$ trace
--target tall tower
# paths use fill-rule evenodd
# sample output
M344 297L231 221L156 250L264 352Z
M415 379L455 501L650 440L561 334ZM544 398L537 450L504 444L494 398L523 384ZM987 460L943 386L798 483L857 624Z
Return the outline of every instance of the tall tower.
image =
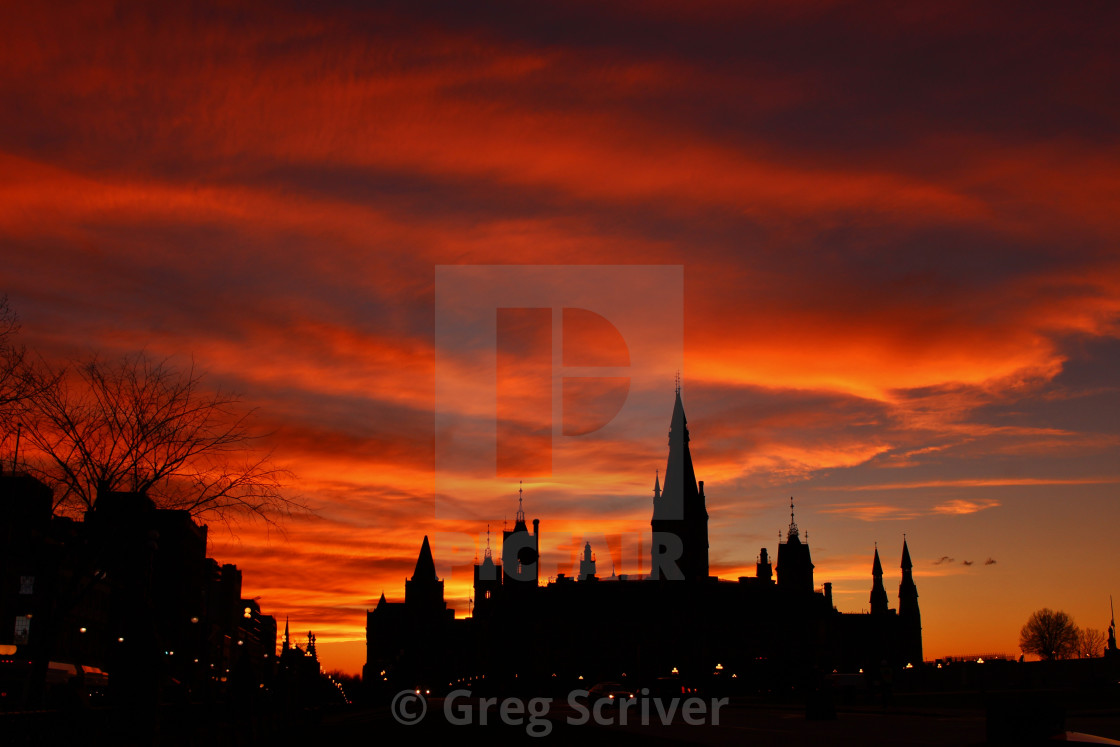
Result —
M584 581L592 581L596 580L596 561L589 542L585 542L585 546L582 559L580 561L579 580Z
M918 602L918 593L912 575L912 563L905 537L901 563L902 577L899 589L899 623L901 630L900 654L909 663L920 664L923 659L920 612Z
M651 545L651 578L707 580L709 571L708 519L702 482L697 483L689 446L689 435L678 380L669 436L669 453L663 489L655 482L653 517L651 523L653 538Z
M405 581L405 606L412 618L420 620L442 620L446 611L446 604L444 600L444 582L437 577L428 537L425 535L412 578Z
M489 616L500 594L502 581L502 564L494 562L490 546L489 531L488 525L486 546L482 563L474 565L474 617L485 618Z
M791 518L785 543L779 543L776 570L778 587L798 592L812 593L814 590L813 573L814 566L812 562L808 544L801 541L799 529L794 517L794 504L791 496L790 503L790 514Z
M768 584L773 582L773 576L772 567L769 559L767 547L761 548L756 565L756 578Z
M871 613L874 615L885 615L888 611L888 599L883 582L883 571L878 552L876 546L875 550L872 573L873 577L873 584L870 597Z
M502 564L505 570L505 575L502 579L503 587L510 590L523 589L534 589L538 586L539 570L539 520L534 518L532 535L528 532L523 505L523 489L519 486L518 508L514 527L512 531L507 530L503 531Z

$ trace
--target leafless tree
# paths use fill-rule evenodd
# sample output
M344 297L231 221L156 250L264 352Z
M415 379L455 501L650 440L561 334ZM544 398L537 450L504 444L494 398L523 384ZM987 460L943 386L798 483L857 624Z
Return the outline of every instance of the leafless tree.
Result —
M1080 630L1078 642L1078 655L1083 658L1094 658L1102 656L1104 652L1106 639L1105 633L1098 629L1092 628L1085 628Z
M1072 657L1078 652L1079 630L1073 620L1067 613L1044 608L1033 613L1021 630L1020 637L1020 649L1026 654L1034 654L1045 660L1064 659Z
M18 317L9 304L7 296L3 294L0 298L0 422L0 426L6 431L14 426L14 409L26 398L28 386L25 364L26 354L24 348L15 342L20 327Z
M252 411L244 409L236 396L204 386L203 375L192 366L181 370L168 360L154 361L141 353L110 362L97 358L59 370L42 363L36 365L38 386L25 413L24 436L39 458L28 465L56 488L56 509L66 512L93 508L101 491L146 492L160 507L186 509L196 516L214 516L228 520L243 512L272 521L300 506L283 492L289 474L274 464L269 453L255 456L258 436L251 430Z

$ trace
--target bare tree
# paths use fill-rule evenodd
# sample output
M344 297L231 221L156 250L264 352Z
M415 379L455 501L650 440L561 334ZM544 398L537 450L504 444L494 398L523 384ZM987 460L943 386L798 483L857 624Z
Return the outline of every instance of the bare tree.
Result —
M1092 628L1085 628L1080 630L1078 641L1078 655L1083 658L1094 658L1102 656L1104 652L1106 639L1105 633L1098 629Z
M60 371L40 362L38 380L45 383L37 389L26 412L25 434L40 459L31 468L56 486L56 509L78 511L94 507L100 491L146 492L160 507L186 509L196 516L208 515L228 519L239 513L255 514L269 521L300 506L282 492L289 474L273 464L270 454L252 457L255 438L250 426L252 411L242 408L238 397L203 386L203 376L192 367L180 370L168 360L154 361L142 353L111 362L96 358Z
M1034 654L1045 660L1066 659L1076 654L1078 650L1079 630L1070 616L1062 611L1052 611L1046 607L1033 613L1020 632L1020 647L1024 654Z
M16 338L20 327L18 317L9 304L7 296L0 297L0 422L0 428L7 430L13 426L14 410L27 397L29 380L26 371L25 362L26 354L24 348L16 344Z

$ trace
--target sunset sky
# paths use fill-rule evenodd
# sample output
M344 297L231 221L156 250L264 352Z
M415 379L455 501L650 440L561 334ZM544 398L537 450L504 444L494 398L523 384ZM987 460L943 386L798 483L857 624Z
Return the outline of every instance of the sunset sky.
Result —
M288 491L312 509L270 528L260 522L211 523L209 555L243 568L245 594L302 636L314 629L324 667L357 673L364 660L364 615L381 594L398 601L427 534L451 605L465 616L474 555L490 521L494 532L516 512L518 479L491 471L473 522L441 512L442 484L469 491L479 475L437 464L438 267L544 264L540 287L571 288L564 266L661 267L680 274L675 298L634 280L613 286L612 299L655 310L631 334L668 341L649 366L630 349L635 428L600 431L582 443L577 489L561 509L543 499L550 486L525 476L526 513L541 520L546 577L564 571L576 547L591 540L603 574L640 571L634 533L648 527L655 469L664 471L676 368L680 368L695 467L707 495L712 572L725 579L754 574L755 555L788 525L790 496L812 549L817 585L831 580L840 611L867 610L873 547L878 542L894 607L905 532L920 596L926 657L1018 651L1018 630L1036 608L1065 609L1081 626L1108 628L1110 593L1120 594L1120 72L1116 49L1120 3L902 3L324 3L118 4L93 1L8 6L0 51L0 288L22 319L21 341L51 361L138 351L197 365L211 384L242 393L278 462L295 474ZM439 399L440 417L480 418L473 384ZM470 281L463 296L486 299L489 289Z

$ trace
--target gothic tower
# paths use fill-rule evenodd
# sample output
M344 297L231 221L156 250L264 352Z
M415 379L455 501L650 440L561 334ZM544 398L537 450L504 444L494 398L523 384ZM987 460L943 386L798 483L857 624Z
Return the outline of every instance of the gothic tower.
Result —
M902 577L899 589L899 621L901 637L901 648L900 653L907 663L920 664L923 660L921 624L917 590L912 575L913 566L905 538L901 563Z
M475 617L485 618L490 615L501 591L502 577L502 566L500 562L495 563L493 559L490 544L488 526L486 546L482 563L474 565L474 609L473 613Z
M437 577L428 537L425 535L412 578L405 581L405 605L411 617L416 620L439 621L445 616L446 606L444 599L444 582Z
M515 592L521 590L537 588L539 575L539 519L533 519L533 533L529 534L523 508L523 489L519 488L519 498L515 524L513 531L503 530L503 540L502 563L506 572L502 582L504 589Z
M651 523L653 535L651 546L651 577L663 579L706 580L709 573L708 516L702 482L697 483L689 446L689 435L678 382L669 435L669 453L663 490L655 481L654 508Z
M578 577L580 581L592 581L597 580L596 573L596 561L589 542L585 542L585 546L582 559L580 561L580 568Z
M871 613L874 615L885 615L888 611L888 599L883 582L883 571L878 552L876 547L874 557L872 573L873 577L873 585L870 597Z
M756 578L768 584L773 582L773 576L772 567L769 558L767 548L763 547L761 550L756 563Z
M794 519L794 504L791 496L790 505L791 518L785 543L779 544L776 570L778 587L798 592L812 593L814 590L813 573L814 566L811 560L809 545L801 541L799 529Z

